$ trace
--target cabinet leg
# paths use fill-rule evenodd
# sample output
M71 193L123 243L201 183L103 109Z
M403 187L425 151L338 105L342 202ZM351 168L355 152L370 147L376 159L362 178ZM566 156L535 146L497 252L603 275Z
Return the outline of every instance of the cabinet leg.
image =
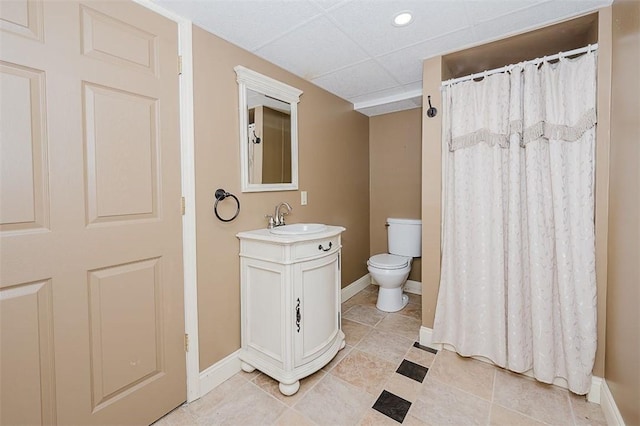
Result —
M241 362L241 369L245 372L250 373L254 371L255 369L256 368L244 362Z
M300 382L296 381L295 383L291 384L287 384L279 383L279 389L282 394L286 396L290 396L294 394L298 391L300 386Z

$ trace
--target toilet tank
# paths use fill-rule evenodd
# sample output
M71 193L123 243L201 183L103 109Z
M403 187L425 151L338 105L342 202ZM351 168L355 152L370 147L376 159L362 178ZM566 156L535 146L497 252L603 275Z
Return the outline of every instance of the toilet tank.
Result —
M387 218L388 247L389 253L409 257L421 257L421 233L422 225L421 220L415 219Z

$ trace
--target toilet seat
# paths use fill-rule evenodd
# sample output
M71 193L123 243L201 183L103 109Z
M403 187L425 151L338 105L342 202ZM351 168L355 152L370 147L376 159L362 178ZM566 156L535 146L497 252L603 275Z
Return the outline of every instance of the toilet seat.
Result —
M404 268L408 266L411 259L407 257L385 253L372 256L367 263L369 266L381 269L390 270L400 269Z

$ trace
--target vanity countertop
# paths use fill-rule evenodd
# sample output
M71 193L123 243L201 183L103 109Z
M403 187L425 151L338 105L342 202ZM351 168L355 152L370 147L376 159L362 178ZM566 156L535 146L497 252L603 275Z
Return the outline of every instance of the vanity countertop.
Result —
M236 235L239 239L243 239L272 242L282 244L289 244L304 241L309 241L323 239L335 236L345 231L347 229L341 226L326 225L326 229L320 232L309 233L297 235L279 235L271 233L269 229L266 228L240 232Z

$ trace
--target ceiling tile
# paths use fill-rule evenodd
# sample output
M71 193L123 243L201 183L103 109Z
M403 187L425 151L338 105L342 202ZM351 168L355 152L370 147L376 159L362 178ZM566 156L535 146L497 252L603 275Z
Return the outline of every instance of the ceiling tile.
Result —
M516 34L586 13L611 4L612 0L150 0L191 20L197 25L339 96L364 107L370 114L388 110L381 106L366 106L386 102L393 104L389 108L399 110L420 101L408 99L421 89L423 59L449 53ZM390 22L396 13L405 10L413 11L414 21L406 27L396 28Z
M368 55L357 45L325 17L320 17L269 43L259 49L255 53L306 79L310 80L327 73L368 59Z
M447 53L473 43L476 39L474 30L465 29L461 30L393 52L376 58L378 62L394 76L394 78L403 84L408 84L413 82L422 80L423 60L441 54Z
M317 6L308 1L272 0L225 0L203 1L168 0L155 0L159 5L169 8L184 16L190 16L195 24L247 50L252 51L269 41L284 34L297 25L323 13Z
M350 0L311 0L320 7L325 10L328 10L336 6L341 3L343 3Z
M385 70L373 60L370 60L329 74L328 74L312 80L313 83L343 98L347 99L356 96L393 87L398 85Z
M328 13L342 29L370 54L377 56L439 36L469 26L463 3L458 1L412 0L378 1L354 0L334 9ZM413 15L413 21L405 27L396 27L391 24L395 13L409 9Z
M549 1L550 0L511 0L507 1L503 0L485 0L481 1L470 1L466 3L466 9L469 19L473 25L475 24L500 17L507 14L531 7L537 4Z

